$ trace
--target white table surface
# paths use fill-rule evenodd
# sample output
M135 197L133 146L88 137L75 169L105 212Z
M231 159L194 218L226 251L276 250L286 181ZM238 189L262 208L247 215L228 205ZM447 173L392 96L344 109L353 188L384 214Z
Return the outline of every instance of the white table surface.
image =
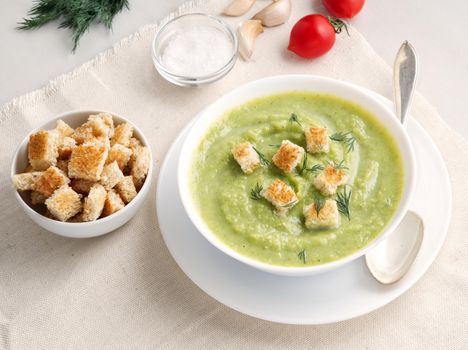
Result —
M417 48L420 60L420 70L418 88L438 110L447 123L468 138L468 116L465 116L465 101L468 92L464 83L468 80L468 42L465 31L465 23L462 16L467 13L468 4L467 0L451 0L449 4L434 0L395 0L391 1L377 0L368 0L363 10L352 22L363 34L375 49L389 64L393 64L394 56L402 41L407 39ZM113 32L106 31L101 25L92 27L90 31L83 36L76 54L71 53L71 42L68 30L56 30L56 22L38 30L25 32L13 29L33 4L31 0L0 0L0 104L20 95L41 87L56 76L69 71L90 59L98 53L110 47L120 39L132 33L142 25L156 21L180 5L185 0L168 0L160 1L130 0L131 11L126 11L115 18Z

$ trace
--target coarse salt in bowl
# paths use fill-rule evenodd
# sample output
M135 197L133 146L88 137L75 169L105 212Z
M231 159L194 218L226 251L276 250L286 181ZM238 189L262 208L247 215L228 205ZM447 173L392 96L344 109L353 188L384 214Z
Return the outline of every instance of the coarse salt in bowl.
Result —
M216 81L226 75L233 67L237 58L237 39L235 34L227 24L216 17L200 13L193 13L176 17L163 26L157 33L154 39L152 49L152 56L155 67L162 77L176 85L185 86L195 86Z

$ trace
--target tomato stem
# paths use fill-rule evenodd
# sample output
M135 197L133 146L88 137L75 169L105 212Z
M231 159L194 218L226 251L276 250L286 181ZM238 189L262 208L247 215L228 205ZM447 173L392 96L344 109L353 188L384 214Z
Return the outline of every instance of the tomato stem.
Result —
M349 32L346 24L347 23L342 20L334 17L328 16L327 17L327 18L334 29L336 34L340 34L342 32L342 28L344 27L349 37Z

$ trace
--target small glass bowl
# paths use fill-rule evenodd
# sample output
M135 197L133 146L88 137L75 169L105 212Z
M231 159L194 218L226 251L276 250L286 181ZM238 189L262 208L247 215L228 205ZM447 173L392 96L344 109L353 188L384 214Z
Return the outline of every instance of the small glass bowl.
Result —
M159 29L154 38L152 48L152 58L155 66L160 75L170 82L180 86L197 86L214 82L225 76L233 67L237 59L238 42L235 34L228 24L221 20L213 16L201 13L192 13L179 16L171 20ZM200 76L182 76L174 73L165 67L162 61L162 54L173 37L187 29L195 27L196 26L202 26L215 28L225 34L227 40L231 43L232 49L232 53L223 67L208 75Z

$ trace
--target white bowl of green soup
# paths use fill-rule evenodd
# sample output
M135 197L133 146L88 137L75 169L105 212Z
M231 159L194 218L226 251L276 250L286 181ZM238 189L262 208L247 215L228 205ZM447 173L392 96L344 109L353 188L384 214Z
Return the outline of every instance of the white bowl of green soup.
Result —
M360 257L392 233L407 211L415 181L414 155L408 135L392 111L362 89L351 84L327 78L305 75L283 75L255 81L238 88L220 98L200 113L183 144L178 167L178 181L181 200L190 219L204 237L222 252L243 263L268 272L282 275L303 276L327 271Z

